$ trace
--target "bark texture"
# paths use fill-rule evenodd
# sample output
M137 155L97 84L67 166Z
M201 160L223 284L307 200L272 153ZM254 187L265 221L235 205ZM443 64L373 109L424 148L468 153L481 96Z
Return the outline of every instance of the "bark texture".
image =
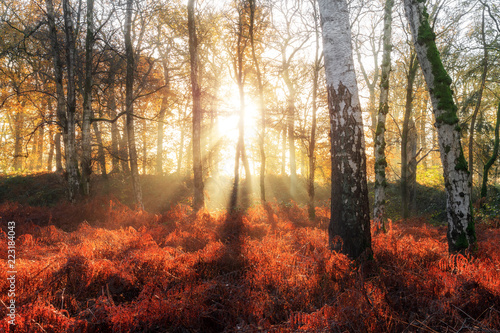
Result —
M68 184L68 197L70 201L74 202L78 193L80 185L78 177L78 165L76 149L76 121L75 117L76 109L76 89L75 80L76 46L72 14L72 10L70 5L69 0L63 0L63 7L66 41L67 73L68 73L67 84L66 116L65 137L65 146L66 168Z
M374 144L375 160L375 184L374 207L373 219L376 227L385 231L385 203L386 194L385 189L387 185L385 170L387 166L385 151L386 144L385 139L385 127L386 119L389 109L388 97L389 89L389 81L391 66L391 57L392 45L391 41L392 29L392 9L394 4L394 0L386 0L385 6L384 17L383 50L383 55L381 71L380 98Z
M188 20L189 42L189 47L191 71L191 80L193 104L193 162L194 184L194 190L193 209L198 210L204 207L204 186L202 174L203 170L201 155L201 120L202 116L201 103L201 93L198 80L199 75L198 70L199 61L198 56L198 43L197 39L194 9L195 4L195 0L188 0Z
M332 168L331 219L329 227L329 239L332 250L341 251L352 258L358 258L363 255L371 256L371 239L368 194L366 179L366 162L362 115L360 106L353 61L348 6L346 0L319 0L319 9L321 14L325 68L331 129L330 129Z
M453 100L453 94L450 86L451 80L443 66L435 41L435 36L428 21L428 15L423 0L404 0L405 12L410 26L419 63L425 78L431 99L437 127L439 145L447 195L448 239L449 252L463 252L468 249L474 249L476 242L475 230L471 202L471 186L469 182L469 173L461 145L459 121L456 112L457 108Z
M92 52L94 41L93 16L94 0L87 0L87 30L85 48L85 78L84 85L83 108L82 131L82 156L81 160L82 178L82 187L84 195L89 195L90 191L90 177L92 170L92 164L91 133L90 126L91 128L92 102L92 60L93 52Z
M415 159L416 150L416 146L414 122L412 119L414 92L414 86L418 65L416 58L416 54L412 53L410 56L410 61L407 76L406 98L401 139L401 186L402 208L402 214L403 218L409 218L409 207L411 187L410 185L412 176L411 170Z

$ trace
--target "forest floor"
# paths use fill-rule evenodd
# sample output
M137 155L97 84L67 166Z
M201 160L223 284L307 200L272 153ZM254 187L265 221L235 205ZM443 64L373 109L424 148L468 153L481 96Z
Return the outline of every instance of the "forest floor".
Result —
M9 283L7 253L9 231L7 221L15 221L16 272L15 276L16 332L354 332L498 332L500 328L500 238L499 218L491 215L477 215L478 251L469 256L447 254L446 227L429 221L429 216L391 222L386 233L373 234L374 260L359 264L327 248L328 206L318 206L316 221L309 221L306 208L294 203L282 203L275 199L266 206L253 205L247 210L229 216L222 208L195 212L184 202L172 204L162 212L134 210L109 193L73 204L55 201L43 195L35 202L27 203L37 190L59 197L56 179L46 175L48 184L31 183L29 177L10 181L10 197L19 202L3 201L7 196L0 181L0 215L1 219L0 248L0 332L8 330ZM25 191L35 191L23 199Z

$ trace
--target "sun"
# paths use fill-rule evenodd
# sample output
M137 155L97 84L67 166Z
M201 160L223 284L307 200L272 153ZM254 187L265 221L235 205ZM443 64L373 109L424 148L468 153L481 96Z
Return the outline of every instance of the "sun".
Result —
M238 125L240 117L239 113L240 103L238 94L232 94L227 102L227 110L226 115L220 116L218 120L218 127L219 141L223 142L222 154L219 167L222 174L230 176L234 174L235 151L239 135ZM254 156L252 147L257 144L258 136L258 127L260 116L259 109L256 103L251 99L247 97L245 100L244 127L244 136L246 152L252 168Z

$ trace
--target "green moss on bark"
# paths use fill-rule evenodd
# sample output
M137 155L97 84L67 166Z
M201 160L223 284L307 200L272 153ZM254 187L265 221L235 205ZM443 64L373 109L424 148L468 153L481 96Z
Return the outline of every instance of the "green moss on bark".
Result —
M468 173L468 165L466 160L464 156L463 150L464 149L460 148L460 154L456 161L455 170L460 171L464 171Z
M438 107L440 114L436 119L438 123L443 123L451 125L454 125L459 122L457 115L457 108L453 99L453 92L450 86L452 82L451 78L447 73L442 63L440 55L435 42L435 35L428 21L428 14L424 8L424 17L420 24L417 41L420 45L425 45L427 50L427 57L432 67L432 73L434 77L434 83L433 92L438 101Z

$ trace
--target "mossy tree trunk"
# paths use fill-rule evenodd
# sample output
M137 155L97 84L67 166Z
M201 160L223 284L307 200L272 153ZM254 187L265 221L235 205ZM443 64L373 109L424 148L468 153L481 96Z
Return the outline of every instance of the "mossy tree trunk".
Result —
M371 238L368 193L366 178L366 165L365 146L362 115L359 98L353 59L348 5L346 0L319 0L319 4L322 26L323 44L330 124L332 170L331 181L332 188L331 197L331 218L329 228L329 242L332 250L340 251L352 258L371 256Z
M471 200L471 187L469 181L469 173L461 145L459 120L456 113L457 109L453 99L453 93L450 87L451 80L443 66L435 41L435 35L428 21L428 15L423 0L404 0L405 11L411 30L418 59L427 84L433 107L438 135L439 145L447 195L448 240L449 252L464 252L468 249L474 249L476 240Z
M385 231L385 201L386 196L385 189L387 184L386 177L386 170L387 164L385 152L386 143L385 140L385 130L386 116L389 110L388 96L389 90L389 81L391 66L391 57L392 45L391 41L392 27L392 9L394 4L394 0L386 0L384 13L383 56L381 72L380 93L380 98L377 123L375 134L374 146L375 158L375 182L374 211L373 218L375 226Z

